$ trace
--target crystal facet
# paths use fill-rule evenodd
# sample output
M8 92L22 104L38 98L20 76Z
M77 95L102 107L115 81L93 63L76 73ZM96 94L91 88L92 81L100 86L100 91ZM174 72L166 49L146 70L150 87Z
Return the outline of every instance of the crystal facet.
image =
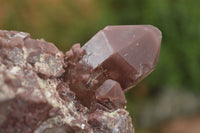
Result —
M126 104L126 102L127 102L121 87L119 83L113 80L109 79L107 80L96 90L95 95L97 100L97 104L99 102L101 104L102 104L108 108L115 109L120 108L124 108Z
M131 25L129 26L106 26L103 30L99 31L96 35L83 46L87 53L87 56L84 56L83 59L86 62L94 69L98 68L99 66L105 71L108 78L118 81L124 90L126 90L136 85L139 81L145 77L152 71L153 71L158 61L160 49L161 40L162 36L160 30L153 26L149 25Z

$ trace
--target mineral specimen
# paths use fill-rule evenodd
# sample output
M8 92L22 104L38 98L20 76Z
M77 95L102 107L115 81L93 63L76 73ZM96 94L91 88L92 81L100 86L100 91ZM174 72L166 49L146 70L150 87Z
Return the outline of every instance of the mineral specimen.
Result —
M0 31L0 133L133 133L134 131L129 113L125 110L126 106L126 100L124 95L124 91L133 86L140 80L153 70L158 60L161 38L161 34L159 30L152 26L109 26L99 32L87 43L81 49L80 44L75 44L69 51L64 54L56 48L54 44L47 42L43 39L37 40L31 39L28 33L13 31Z
M94 37L83 46L87 53L83 58L84 61L91 65L93 69L95 69L100 66L104 70L106 71L106 75L111 79L118 81L121 85L124 91L125 90L129 89L136 85L136 83L142 79L150 73L155 67L158 61L159 54L160 50L161 37L161 33L158 29L153 26L147 25L136 25L132 26L108 26L102 30L97 33Z

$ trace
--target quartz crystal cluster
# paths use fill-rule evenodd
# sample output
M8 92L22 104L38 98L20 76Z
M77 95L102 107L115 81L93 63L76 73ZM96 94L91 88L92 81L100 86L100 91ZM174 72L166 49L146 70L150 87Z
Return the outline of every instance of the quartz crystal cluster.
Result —
M132 121L126 109L126 99L123 93L134 86L154 69L158 61L161 39L161 32L155 27L148 25L135 25L131 26L108 26L99 32L81 48L79 44L73 45L71 49L64 54L56 48L54 44L47 42L43 39L36 40L32 39L28 33L13 31L0 31L0 133L134 133L134 129L132 125Z

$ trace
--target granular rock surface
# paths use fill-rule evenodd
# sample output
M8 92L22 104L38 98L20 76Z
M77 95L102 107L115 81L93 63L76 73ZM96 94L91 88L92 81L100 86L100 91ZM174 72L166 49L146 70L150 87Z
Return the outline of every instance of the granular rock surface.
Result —
M109 84L111 81L110 86L111 90L115 84L118 88L113 89L116 93L110 96L104 93L98 94L98 99L95 98L96 89L100 92L102 92L101 85L92 91L90 91L86 88L79 92L78 87L85 87L84 82L86 83L91 72L91 68L83 63L79 63L82 57L85 53L79 44L74 45L71 50L64 54L56 48L54 44L47 42L43 39L37 40L32 39L28 33L12 31L0 31L0 133L133 133L134 131L131 119L128 112L125 109L126 100L118 99L112 99L118 94L123 95L122 98L124 98L120 85L111 79L104 84ZM87 98L91 99L89 103ZM117 101L121 101L119 105Z

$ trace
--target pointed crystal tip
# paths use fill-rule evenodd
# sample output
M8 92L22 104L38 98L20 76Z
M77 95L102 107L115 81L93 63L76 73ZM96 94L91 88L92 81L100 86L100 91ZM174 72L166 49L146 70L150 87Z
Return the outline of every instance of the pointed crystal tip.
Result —
M91 65L94 69L99 66L102 66L103 69L107 71L108 78L118 81L121 85L124 90L125 90L136 85L136 83L148 75L154 69L157 64L159 56L162 34L159 29L151 25L129 25L127 26L106 26L103 30L99 31L96 35L83 46L89 56L86 57L87 63Z

